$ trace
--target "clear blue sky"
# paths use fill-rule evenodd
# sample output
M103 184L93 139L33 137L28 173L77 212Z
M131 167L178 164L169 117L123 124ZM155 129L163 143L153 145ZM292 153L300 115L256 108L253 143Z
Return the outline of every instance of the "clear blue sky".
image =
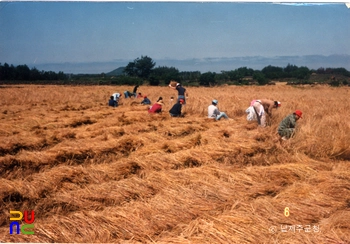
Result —
M265 3L246 3L154 2L0 2L0 62L17 65L26 64L32 67L47 63L75 63L124 61L129 62L145 54L155 60L170 59L182 60L187 59L220 58L255 56L269 57L284 56L350 54L350 10L343 4L336 4L296 6Z

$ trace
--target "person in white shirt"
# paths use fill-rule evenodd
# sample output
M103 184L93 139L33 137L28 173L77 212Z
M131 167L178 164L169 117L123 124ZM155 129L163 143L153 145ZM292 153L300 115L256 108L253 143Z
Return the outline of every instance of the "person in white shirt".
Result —
M115 101L118 102L120 97L121 97L121 94L119 93L113 93L112 96L113 96Z
M228 117L225 112L220 112L218 108L217 107L218 102L217 100L213 100L211 105L208 108L208 118L215 118L216 120L220 120L223 116L226 119L228 119Z
M260 100L255 100L252 106L255 111L258 123L258 125L262 127L266 127L267 123L266 122L266 114L268 114L271 119L272 115L272 109L274 108L278 109L281 105L282 104L278 101L275 101L267 99L258 99Z

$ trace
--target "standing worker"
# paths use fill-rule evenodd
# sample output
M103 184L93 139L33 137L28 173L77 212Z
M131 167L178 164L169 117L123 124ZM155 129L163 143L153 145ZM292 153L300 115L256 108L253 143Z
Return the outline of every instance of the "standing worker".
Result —
M253 106L255 113L256 113L259 126L264 127L266 126L266 113L268 114L271 119L272 115L272 109L274 108L278 109L277 108L281 106L281 103L278 101L274 101L266 99L261 99L259 100L255 100L254 104L253 102Z
M281 137L281 139L286 140L288 139L295 133L296 123L301 117L302 119L302 113L300 110L296 110L295 112L285 117L281 122L278 127L278 133Z
M175 87L170 84L174 82L175 81L171 81L169 85L169 87L178 91L178 102L179 102L181 98L183 101L184 106L186 103L185 95L186 89L183 87L182 87L180 83L176 83L176 86Z
M138 97L137 96L137 90L139 86L140 85L136 85L133 89L134 98Z

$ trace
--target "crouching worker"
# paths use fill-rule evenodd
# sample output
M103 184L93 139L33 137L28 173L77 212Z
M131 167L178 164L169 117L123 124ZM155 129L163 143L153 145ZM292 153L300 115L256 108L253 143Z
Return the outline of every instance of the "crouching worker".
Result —
M301 118L302 118L302 113L300 110L296 110L295 112L289 115L283 119L279 125L278 129L278 133L281 137L282 140L286 140L288 139L294 135L296 126L296 122Z
M274 101L266 99L261 99L259 100L254 100L254 102L252 102L252 105L255 111L258 123L258 125L262 127L266 127L266 114L268 114L270 119L272 116L272 109L274 108L276 109L280 107L281 105L282 104L278 101Z
M178 103L174 104L172 108L169 111L171 117L183 117L181 110L182 110L182 106L184 102L184 99L179 99Z
M115 100L113 94L110 98L108 105L113 107L117 107L118 106L118 102Z
M135 97L134 93L132 93L128 91L124 91L124 94L125 98L132 98L130 97L134 96L134 99Z
M121 98L121 94L119 93L113 93L112 95L115 101L118 103L120 98Z
M215 118L216 120L220 120L223 116L226 119L228 119L228 117L225 112L220 112L218 108L217 107L218 102L217 100L213 100L211 105L209 105L208 110L208 118Z
M159 97L159 98L156 103L152 105L148 111L148 113L152 113L150 114L156 113L160 113L162 112L162 108L163 104L162 97Z
M144 98L142 102L140 103L143 105L150 105L151 103L151 101L146 97L148 96L144 96Z

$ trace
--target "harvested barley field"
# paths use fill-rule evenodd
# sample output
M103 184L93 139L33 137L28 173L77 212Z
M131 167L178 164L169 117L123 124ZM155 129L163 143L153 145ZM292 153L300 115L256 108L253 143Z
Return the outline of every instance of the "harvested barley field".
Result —
M139 91L147 95L153 103L162 95L165 104L162 115L148 115L147 107L139 104L141 99L121 99L121 105L116 108L106 106L112 93L133 89L129 86L52 86L19 85L15 86L1 86L0 129L0 198L2 202L0 209L0 242L90 242L131 243L350 243L350 91L348 87L335 88L319 86L311 87L272 86L258 87L227 86L211 88L187 88L189 95L184 118L171 118L168 113L171 105L170 97L177 95L175 91L167 87L140 86ZM256 122L247 122L245 111L251 100L265 98L282 101L281 109L275 110L267 128L257 128ZM9 233L10 211L35 210L34 235ZM298 121L298 129L295 138L280 142L276 133L279 122L287 115L299 108L303 113L303 118ZM207 108L212 99L217 99L219 109L226 112L233 120L214 121L207 119Z

